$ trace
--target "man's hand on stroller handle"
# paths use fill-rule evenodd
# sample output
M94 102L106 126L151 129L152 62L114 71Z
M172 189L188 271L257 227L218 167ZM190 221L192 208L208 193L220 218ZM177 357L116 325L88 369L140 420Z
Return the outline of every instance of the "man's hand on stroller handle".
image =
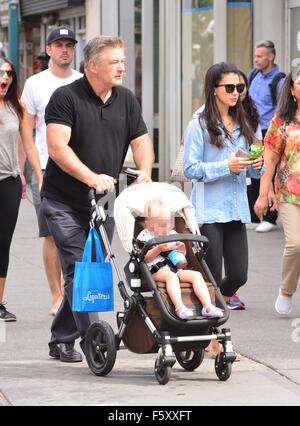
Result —
M126 171L130 173L131 174L137 175L137 178L135 182L133 182L139 184L142 183L152 182L151 178L146 171L142 170L136 170L129 168Z
M115 188L117 182L113 177L103 174L99 174L101 175L97 175L95 180L92 186L96 191L96 193L98 193L113 192Z
M92 182L90 184L91 188L95 189L97 193L101 194L102 193L113 192L118 181L114 178L110 176L103 174L94 174ZM135 170L128 168L124 173L132 179L130 180L135 180L135 183L151 182L151 178L149 176L146 171L140 170Z

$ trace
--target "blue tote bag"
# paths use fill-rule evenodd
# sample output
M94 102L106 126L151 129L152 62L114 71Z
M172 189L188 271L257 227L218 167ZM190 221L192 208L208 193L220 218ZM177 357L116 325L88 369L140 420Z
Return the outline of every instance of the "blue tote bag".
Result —
M84 250L82 261L75 263L74 283L73 292L72 310L75 312L105 312L114 310L114 296L113 281L112 266L110 262L105 262L99 237L97 232L93 227L89 233ZM95 247L96 261L92 263L92 249L93 239L95 242Z

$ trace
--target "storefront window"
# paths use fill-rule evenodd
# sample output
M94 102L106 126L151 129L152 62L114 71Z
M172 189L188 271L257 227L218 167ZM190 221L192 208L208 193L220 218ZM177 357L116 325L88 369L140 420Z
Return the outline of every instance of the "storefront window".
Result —
M251 0L246 1L234 0L227 0L227 55L228 61L234 63L240 69L246 73L248 73L252 66L253 62L253 1Z
M143 117L153 140L155 153L155 164L153 174L155 181L158 177L159 149L159 44L159 0L119 0L120 22L120 36L125 40L126 48L126 77L124 81L125 86L132 90L141 106ZM126 158L126 166L133 166L133 158L131 148Z
M142 102L142 0L135 0L135 94L141 104Z
M213 64L214 56L214 0L182 0L182 112L183 120L182 125L184 129L191 118L193 113L201 106L204 100L203 94L204 84L204 80L207 69Z
M291 39L290 44L290 62L292 62L288 65L294 67L300 65L300 32L299 28L300 16L300 7L296 7L291 9L291 20L290 18L291 26L290 35Z

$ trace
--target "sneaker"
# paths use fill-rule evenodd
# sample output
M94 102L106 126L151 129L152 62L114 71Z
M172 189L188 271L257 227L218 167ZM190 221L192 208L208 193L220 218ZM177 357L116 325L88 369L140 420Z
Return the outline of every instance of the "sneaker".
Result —
M279 295L275 304L275 309L278 314L283 315L288 315L291 313L292 309L292 297L290 296L284 296L280 294Z
M240 305L240 304L244 306L245 308L245 303L241 301L238 295L237 294L236 292L231 298L232 302L232 304Z
M226 304L229 310L245 310L245 305L241 302L239 300L239 302L231 298L226 302Z
M7 310L4 305L5 304L0 304L0 322L15 322L17 320L15 315L7 311Z
M257 226L256 231L258 233L265 233L273 231L275 228L276 230L276 225L275 225L271 223L266 221L263 221Z

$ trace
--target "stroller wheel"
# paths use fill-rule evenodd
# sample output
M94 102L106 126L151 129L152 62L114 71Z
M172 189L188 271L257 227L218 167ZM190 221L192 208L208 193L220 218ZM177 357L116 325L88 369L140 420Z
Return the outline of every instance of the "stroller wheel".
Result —
M171 377L172 367L169 365L165 365L161 363L159 359L157 359L155 363L155 376L157 380L160 385L166 385L169 381Z
M115 336L113 330L109 324L104 321L99 321L101 322L93 323L89 328L86 337L86 353L85 353L88 365L91 371L97 376L105 376L110 373L110 372L114 366L116 358L116 345Z
M193 371L197 369L202 363L204 358L204 351L200 350L202 351L175 351L175 355L178 363L179 363L181 367L188 371Z
M226 356L224 352L220 352L215 361L215 370L216 374L220 381L226 381L230 378L232 371L232 363L226 360Z

